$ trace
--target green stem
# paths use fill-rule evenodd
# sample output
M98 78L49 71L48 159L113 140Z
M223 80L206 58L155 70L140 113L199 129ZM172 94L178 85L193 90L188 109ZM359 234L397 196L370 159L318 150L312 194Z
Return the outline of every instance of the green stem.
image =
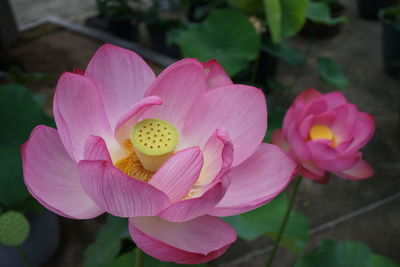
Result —
M136 249L135 266L136 267L143 267L144 265L144 252L142 250L137 247Z
M30 267L32 266L30 262L29 258L22 247L20 246L16 246L16 248L26 267Z
M297 194L299 190L302 179L301 175L295 179L292 195L291 194L289 205L287 209L282 223L280 227L276 241L274 242L274 246L272 251L267 262L266 267L271 267L275 257L278 250L279 246L280 243L290 217L291 212L293 208Z

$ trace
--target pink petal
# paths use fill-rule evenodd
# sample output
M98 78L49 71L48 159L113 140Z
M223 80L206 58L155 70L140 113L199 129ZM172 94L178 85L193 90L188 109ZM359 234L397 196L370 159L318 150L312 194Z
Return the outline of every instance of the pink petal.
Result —
M333 124L337 118L337 111L327 111L316 116L312 124L313 125L324 125L330 128L331 128Z
M224 197L213 212L208 214L219 216L230 216L252 210L265 204L271 200L284 190L291 181L296 170L296 164L287 156L285 152L275 145L261 143L255 153L245 161L231 170L228 174L231 178L231 182Z
M338 91L334 91L336 92L331 92L323 95L319 98L326 100L326 101L328 104L328 109L335 109L335 108L348 103L346 99L342 93Z
M58 82L56 92L54 98L54 105L53 109L56 123L61 140L65 148L72 158L77 162L83 158L83 149L87 138L91 135L95 135L100 136L106 139L111 148L117 149L118 145L113 143L112 132L103 109L103 104L93 83L88 79L81 75L69 73L64 73L60 78Z
M33 130L29 139L22 147L23 174L25 183L30 193L43 205L48 209L62 216L74 219L87 219L95 217L103 213L105 211L98 207L85 192L80 183L77 165L70 157L65 150L56 130L45 126L38 126Z
M299 174L304 177L308 178L312 180L317 181L322 177L324 177L325 173L325 172L317 167L313 162L307 161L306 162L302 162L300 167L299 170Z
M84 75L83 76L85 75L85 71L78 68L74 68L73 71L74 74Z
M189 109L198 98L206 92L206 80L203 68L200 62L194 59L184 59L170 66L162 72L152 84L146 92L146 96L156 95L163 99L163 104L160 106L154 107L145 112L144 118L155 118L165 120L172 124L180 131L183 125L184 119Z
M375 130L374 119L371 115L368 114L363 112L359 112L358 115L357 119L354 125L352 134L353 138L353 141L346 149L343 154L344 154L348 155L353 153L361 148L371 139L373 135Z
M307 139L309 136L309 134L310 130L315 118L315 115L309 115L303 120L299 122L299 125L298 129L300 134L303 139Z
M360 153L354 153L356 154L346 157L338 157L334 159L326 160L316 159L315 162L318 167L319 168L326 171L336 172L346 170L350 168L356 164L359 160L361 156Z
M306 144L304 139L302 137L299 132L296 128L294 124L288 131L287 129L286 138L291 149L291 151L294 155L295 157L302 161L312 160L311 159L311 155Z
M372 167L366 162L360 158L360 160L352 167L351 168L341 172L336 172L335 174L344 178L350 179L353 180L359 180L368 178L374 175L375 173Z
M336 140L338 144L339 144L348 140L352 138L352 134L353 128L359 112L358 111L356 106L352 104L346 104L348 105L343 105L335 109L336 115L335 121L333 123L331 127L331 129L333 132Z
M111 162L111 158L109 152L108 152L105 144L103 139L101 137L95 136L90 136L87 140L85 145L84 152L84 159L95 160L102 160Z
M224 86L231 85L233 84L230 78L223 68L219 63L217 60L213 59L203 63L202 64L204 68L205 74L206 72L207 86L208 90L214 89L215 88Z
M230 139L229 135L222 127L216 130L214 135L210 137L202 151L204 159L204 165L201 171L199 180L196 183L196 185L204 185L209 183L214 180L215 177L220 177L230 168L233 161L233 154L234 152L233 145Z
M146 64L140 56L133 52L123 48L108 44L105 44L98 50L89 63L86 72L86 76L90 78L96 85L101 95L105 105L105 110L111 126L113 129L117 122L132 106L143 98L145 91L155 78L154 74L150 67Z
M312 140L308 142L306 144L314 160L329 160L334 159L338 157L338 151L333 147L332 146L332 141L325 139L320 139L318 140Z
M173 222L180 222L190 220L195 218L201 216L205 215L213 209L223 197L226 189L223 188L223 183L219 182L202 195L199 197L192 198L180 201L173 204L159 214L158 216L166 220Z
M326 100L319 98L315 100L306 104L301 112L300 117L299 115L298 120L303 119L311 115L318 115L328 110L328 104Z
M175 202L181 200L188 194L194 183L198 180L201 169L203 165L203 157L199 147L192 147L178 152L170 158L167 161L153 176L148 183L168 195L171 201Z
M250 156L261 142L265 134L267 126L267 112L264 93L258 89L254 87L243 85L230 85L232 86L221 87L216 90L210 90L197 101L193 106L185 120L184 133L186 143L181 144L182 147L188 147L192 145L204 146L208 140L214 133L216 129L223 127L229 134L234 147L234 157L233 166L238 164Z
M285 138L281 129L278 129L273 131L271 138L272 143L278 146L283 150L286 152L288 152L290 148Z
M139 120L145 111L149 108L155 105L162 105L162 99L157 96L151 96L143 99L131 107L127 113L119 119L116 125L115 130L115 135L117 139L122 144L126 139L130 139L130 132L132 128Z
M309 88L296 97L295 101L294 99L294 104L303 103L307 103L316 98L322 95L321 94L319 91L318 91L312 88Z
M233 228L226 223L216 218L209 216L203 216L189 221L177 223L169 222L157 217L143 217L131 218L129 226L130 233L133 240L145 253L162 261L173 262L183 264L193 264L206 262L216 258L224 253L229 246L236 240L236 234Z
M123 217L142 216L154 216L171 204L167 195L149 184L128 176L123 173L114 167L111 161L105 159L104 155L107 154L107 149L103 140L97 137L91 137L88 141L86 148L94 152L85 151L85 155L91 155L88 159L79 162L79 168L81 184L87 193L94 201L98 205L103 208L109 213L115 216ZM97 160L102 158L104 160Z

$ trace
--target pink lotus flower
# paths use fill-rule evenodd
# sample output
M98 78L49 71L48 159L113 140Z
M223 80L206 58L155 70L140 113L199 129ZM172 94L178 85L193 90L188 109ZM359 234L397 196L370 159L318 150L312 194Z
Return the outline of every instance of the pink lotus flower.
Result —
M249 211L265 204L279 194L290 183L296 165L278 146L261 143L267 126L267 111L263 93L254 87L243 85L234 85L219 64L215 61L201 63L194 59L184 59L170 66L156 78L149 66L136 53L110 45L104 45L95 54L84 73L64 73L58 82L54 100L54 114L58 130L41 125L36 127L22 149L24 180L31 194L48 209L62 216L75 219L89 219L106 212L116 216L129 218L130 233L137 246L150 255L161 260L182 263L197 263L209 261L221 255L236 240L236 233L229 225L215 216L229 216Z
M370 140L374 132L374 121L373 117L366 113L358 111L356 106L347 102L344 96L339 92L334 92L323 95L319 92L313 89L309 89L297 97L292 105L288 110L285 116L282 130L274 130L272 137L272 142L278 145L286 151L300 166L299 170L301 175L321 183L325 183L329 180L325 172L331 172L341 177L353 180L365 179L373 175L374 171L369 164L362 160L362 153L358 151Z

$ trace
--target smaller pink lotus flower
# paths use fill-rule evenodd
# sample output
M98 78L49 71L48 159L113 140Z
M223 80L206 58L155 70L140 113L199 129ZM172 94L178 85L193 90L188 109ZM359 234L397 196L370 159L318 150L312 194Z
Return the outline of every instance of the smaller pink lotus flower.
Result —
M323 95L314 89L309 89L297 97L292 105L288 110L285 116L282 129L273 131L272 142L278 145L286 151L300 166L299 171L302 176L316 181L320 183L327 183L328 179L326 172L331 172L339 176L347 179L356 180L369 178L375 173L369 164L362 160L362 153L358 151L370 140L374 132L374 120L372 116L366 113L358 111L357 107L353 104L349 104L341 92L334 92Z

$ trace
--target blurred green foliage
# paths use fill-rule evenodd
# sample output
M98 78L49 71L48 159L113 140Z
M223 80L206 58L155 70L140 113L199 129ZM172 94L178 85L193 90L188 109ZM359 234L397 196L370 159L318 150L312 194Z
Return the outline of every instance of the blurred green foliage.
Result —
M129 237L128 226L128 218L123 218L115 217L108 214L106 223L102 227L98 233L96 239L97 240L85 249L84 256L84 267L91 267L102 266L107 264L112 263L119 253L121 249L122 245L122 239Z
M344 242L337 242L330 240L323 240L321 245L316 249L297 260L294 266L297 267L307 267L314 266L335 267L354 266L373 267L394 267L399 266L389 259L377 254L375 254L364 244L357 242L352 242L348 241Z
M234 227L240 237L249 241L254 240L263 235L275 240L279 231L282 220L289 204L285 194L281 194L266 205L252 211L242 214L230 217L222 218ZM293 252L299 253L303 250L309 239L309 221L304 215L299 212L293 212L290 217L287 227L283 235L282 242L281 244Z
M342 68L337 62L330 58L324 57L319 57L318 60L318 67L320 78L325 82L339 89L343 89L347 87L348 87L349 83L348 80L344 74Z
M0 119L5 127L0 132L0 160L2 163L0 166L0 171L2 175L0 179L0 204L9 207L17 205L21 202L25 201L29 194L23 181L22 172L22 167L20 146L28 140L30 133L34 127L40 124L50 125L54 124L53 120L44 113L43 109L36 100L34 94L25 87L21 85L13 84L15 85L6 85L0 86Z
M184 57L194 57L202 61L213 59L217 59L227 71L229 75L234 75L247 66L249 62L256 59L259 54L261 40L255 29L244 14L236 10L230 9L220 9L213 12L203 23L195 25L180 35L180 37L177 41L181 48L181 51Z
M29 235L30 229L30 225L28 221L25 216L21 213L16 211L8 211L0 215L0 244L8 246L18 246L25 242Z

